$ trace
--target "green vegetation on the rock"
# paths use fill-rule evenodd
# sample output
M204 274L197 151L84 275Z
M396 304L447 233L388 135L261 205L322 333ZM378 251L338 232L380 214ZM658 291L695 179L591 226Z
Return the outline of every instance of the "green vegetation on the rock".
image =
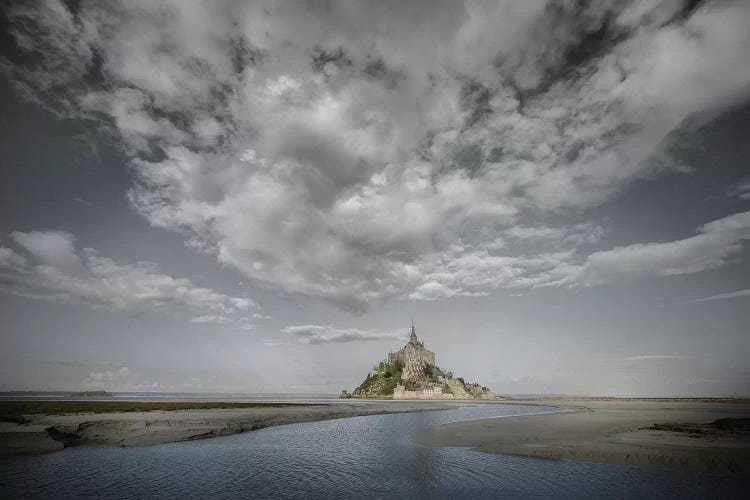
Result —
M297 406L321 406L317 404L297 403L266 403L244 402L145 402L111 401L94 402L88 401L2 401L0 405L0 421L23 423L28 423L27 415L48 414L58 415L63 414L90 413L109 413L154 411L199 410L207 409L252 408Z
M437 367L433 365L429 364L424 366L424 373L427 378L432 381L436 381L438 376L442 374L441 370Z
M447 383L445 383L444 385L443 383L442 392L444 394L454 394L450 387L449 387Z
M403 366L399 361L392 364L381 362L372 373L368 375L364 382L351 393L356 397L376 397L389 396L393 395L395 388L402 379L402 374Z

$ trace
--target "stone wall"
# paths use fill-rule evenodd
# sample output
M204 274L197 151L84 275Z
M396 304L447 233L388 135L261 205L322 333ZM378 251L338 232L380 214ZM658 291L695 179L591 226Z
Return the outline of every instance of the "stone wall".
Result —
M492 399L494 396L491 391L485 390L480 386L476 384L471 384L466 386L456 379L446 379L443 383L437 384L429 384L417 390L406 390L402 385L398 385L394 390L393 399L439 399L462 400L485 399ZM443 393L443 384L447 384L453 394L447 394Z
M397 386L394 391L394 399L458 399L452 394L442 394L442 386L423 387L422 389L413 391L406 390L401 386Z

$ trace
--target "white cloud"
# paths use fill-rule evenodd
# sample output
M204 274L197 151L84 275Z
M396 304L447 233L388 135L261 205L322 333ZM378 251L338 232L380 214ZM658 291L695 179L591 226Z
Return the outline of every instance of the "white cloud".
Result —
M20 269L26 264L27 260L22 256L17 253L11 249L4 247L0 247L0 269Z
M723 293L717 294L695 300L698 301L705 301L722 300L750 296L750 289L745 289L732 292Z
M457 252L448 252L435 259L420 259L417 263L415 274L428 281L424 284L417 286L409 298L416 300L432 300L457 296L480 296L491 290L506 288L510 289L560 285L568 278L572 268L573 254L569 252L544 253L528 256L521 255L512 257L494 254L486 249L477 249L463 248Z
M579 284L590 285L621 281L651 276L667 276L696 273L725 266L730 262L730 258L739 253L742 248L742 242L750 238L750 211L731 215L703 225L698 235L676 241L656 243L645 243L616 248L591 254L580 268L571 268L571 275L568 280Z
M450 288L444 284L436 281L430 281L416 287L415 291L409 295L409 298L420 300L431 300L447 298L455 296L458 292Z
M195 286L189 279L175 278L160 272L157 265L149 262L138 262L134 264L124 264L98 254L95 250L86 247L81 254L76 252L73 236L69 233L53 231L34 231L29 233L13 232L13 239L28 252L30 260L6 248L0 248L0 290L27 297L87 305L91 307L127 311L148 311L163 310L169 307L182 307L197 311L210 311L223 314L245 311L256 306L251 299L228 296L208 288ZM221 317L215 314L211 318Z
M532 227L520 225L514 225L502 233L506 238L522 241L530 241L537 244L545 241L572 243L576 246L587 244L592 244L598 242L604 234L604 230L600 225L588 223L570 226L556 227L539 226L541 227Z
M597 227L532 225L561 213L577 214L610 199L633 182L677 165L666 157L661 142L689 117L709 116L749 97L750 4L740 0L702 4L682 20L679 2L566 3L549 10L543 2L410 2L408 9L385 2L313 4L223 4L191 2L85 3L73 13L60 2L52 0L10 9L13 33L21 49L40 55L34 67L3 65L12 79L65 112L104 120L131 156L136 180L128 196L134 208L156 226L185 234L188 244L241 271L248 278L288 291L327 299L355 312L390 298L428 299L485 293L496 288L560 283L571 271L573 252L599 240ZM628 274L621 270L610 276L608 258L634 259L637 254L652 263L663 250L669 273L657 266L642 270L642 274L675 274L724 264L724 254L709 254L710 266L701 265L695 245L713 245L702 238L667 248L650 245L594 254L584 267L582 276L588 284ZM536 241L562 247L513 254L508 243ZM674 266L668 254L692 253ZM591 33L604 33L604 41L590 42Z
M361 330L352 328L344 329L335 328L333 325L302 325L300 326L288 326L282 329L282 332L299 338L303 344L341 343L363 341L392 340L405 340L408 334L404 332L383 332L367 330Z
M22 247L36 258L42 265L74 271L81 268L81 262L74 248L74 238L68 233L52 231L34 231L29 233L17 232L12 233L13 239Z
M73 200L74 201L79 204L89 207L92 207L93 205L91 202L85 199L78 197L74 197Z
M732 191L732 195L733 194L737 195L740 199L745 200L750 200L750 178L746 178L740 182L736 185Z
M698 235L676 241L653 243L641 243L595 252L581 259L576 252L569 251L513 256L496 255L491 248L460 247L444 253L437 258L423 258L418 260L412 272L426 282L416 286L409 298L416 300L433 300L459 296L471 296L502 288L513 289L555 286L588 286L627 281L647 277L692 274L729 265L741 250L743 241L750 238L750 212L743 212L710 222L700 227ZM504 240L533 240L537 247L546 238L566 240L573 248L599 240L600 228L591 231L555 230L548 228L516 227L501 233Z
M205 324L227 324L232 322L232 319L225 316L217 315L204 315L195 317L190 320L192 323Z

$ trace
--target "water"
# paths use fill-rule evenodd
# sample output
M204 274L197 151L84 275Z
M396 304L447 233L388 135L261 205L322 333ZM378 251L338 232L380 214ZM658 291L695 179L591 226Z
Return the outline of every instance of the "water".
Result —
M487 498L743 498L749 484L739 479L641 468L525 458L479 453L461 448L429 448L415 445L410 438L421 429L455 421L545 412L553 409L531 406L483 404L453 410L360 417L274 427L238 435L184 443L173 443L142 448L80 447L44 455L4 458L0 467L0 498L215 498L355 498L359 499L446 498L480 499Z

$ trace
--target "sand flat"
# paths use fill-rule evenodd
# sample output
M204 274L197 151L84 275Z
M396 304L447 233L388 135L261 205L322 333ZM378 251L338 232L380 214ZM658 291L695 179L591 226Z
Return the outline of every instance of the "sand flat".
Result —
M339 403L308 405L302 404L268 407L126 412L110 413L87 413L54 415L44 414L28 416L29 422L24 425L8 422L0 422L0 454L14 454L53 451L65 446L87 444L103 444L121 446L137 446L200 439L233 434L272 426L349 417L393 413L436 410L455 408L439 402L421 402L359 401L355 403Z
M693 470L706 472L750 475L750 432L726 431L709 427L703 432L700 428L691 432L643 429L661 423L706 424L722 418L750 418L750 403L673 400L589 400L577 399L549 399L527 403L557 405L562 412L553 414L489 419L454 423L424 431L414 438L422 445L470 447L478 451L546 458L576 460L613 464L642 465Z

